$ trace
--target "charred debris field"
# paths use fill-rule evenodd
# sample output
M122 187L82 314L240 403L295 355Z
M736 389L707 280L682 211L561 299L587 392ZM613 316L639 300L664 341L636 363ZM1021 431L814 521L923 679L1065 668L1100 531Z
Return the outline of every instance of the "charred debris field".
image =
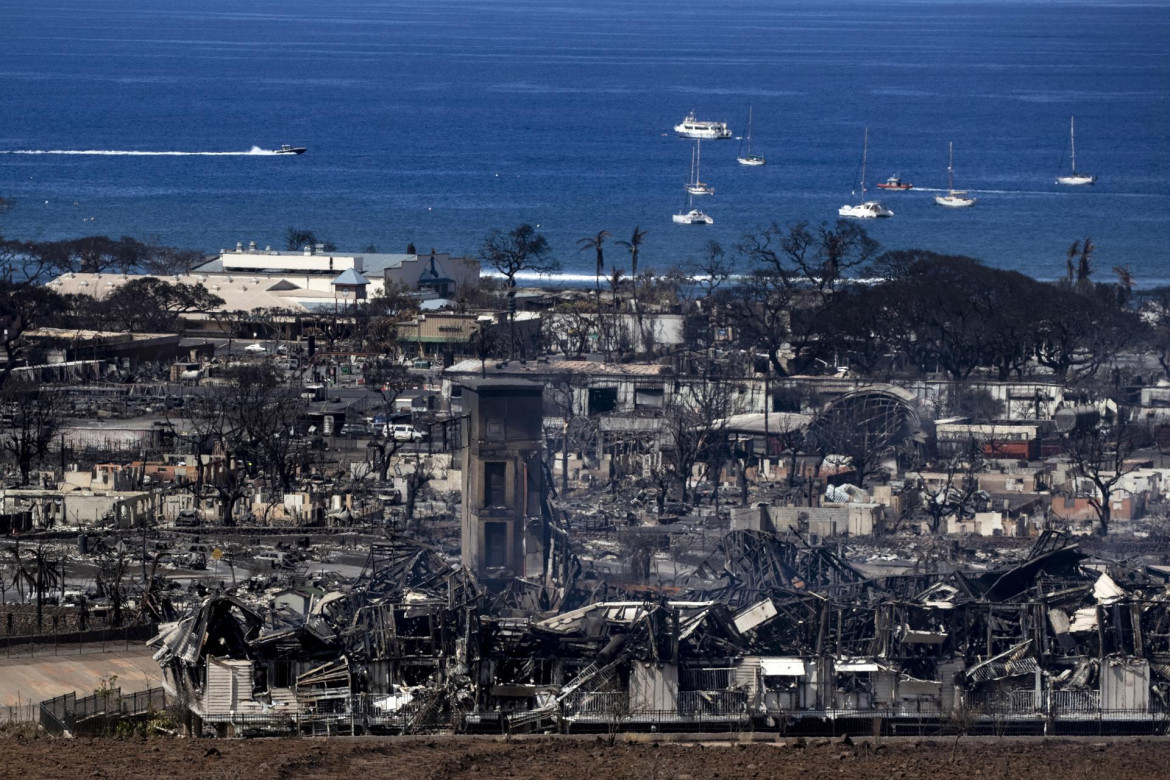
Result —
M322 778L357 773L366 778L514 778L518 780L594 778L822 778L847 776L853 780L904 778L1110 778L1114 779L1160 777L1170 759L1170 742L1149 740L1092 741L955 738L934 740L895 739L877 742L829 740L746 741L746 737L727 741L668 741L618 738L612 745L607 737L504 739L441 737L411 739L191 740L85 740L27 739L12 737L0 742L6 760L0 766L0 778L122 778L140 774L145 769L158 778Z

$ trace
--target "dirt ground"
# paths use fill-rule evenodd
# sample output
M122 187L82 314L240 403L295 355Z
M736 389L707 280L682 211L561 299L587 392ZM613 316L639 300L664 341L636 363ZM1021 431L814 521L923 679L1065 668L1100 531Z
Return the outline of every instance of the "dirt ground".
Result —
M681 743L618 739L612 746L605 738L531 738L506 741L480 738L193 740L54 739L43 737L0 737L0 778L213 778L259 780L270 778L337 778L435 780L462 778L513 778L517 780L715 780L737 778L888 780L927 778L966 780L997 778L1061 780L1149 778L1166 777L1170 763L1170 740L1099 741L989 740L886 741L877 746L814 739L807 744L721 742Z

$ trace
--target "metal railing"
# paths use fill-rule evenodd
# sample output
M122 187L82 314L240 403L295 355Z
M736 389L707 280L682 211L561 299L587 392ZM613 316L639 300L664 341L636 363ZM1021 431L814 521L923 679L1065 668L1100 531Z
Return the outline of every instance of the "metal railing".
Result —
M77 731L79 723L98 717L132 717L165 709L167 702L165 689L158 687L123 695L120 688L97 692L89 696L78 698L75 693L69 693L41 702L39 708L41 724L51 733L60 735L67 731L73 733Z

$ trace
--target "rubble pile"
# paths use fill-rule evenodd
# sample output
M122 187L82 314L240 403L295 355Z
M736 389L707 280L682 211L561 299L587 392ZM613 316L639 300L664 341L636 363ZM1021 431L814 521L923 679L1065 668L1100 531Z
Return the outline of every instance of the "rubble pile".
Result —
M308 733L408 733L437 730L498 731L742 727L799 729L815 721L881 718L887 731L906 718L943 727L962 719L1013 718L1043 727L1088 716L1153 722L1170 692L1170 591L1156 570L1093 559L1061 533L1045 533L1022 561L986 571L864 576L833 548L806 544L799 536L739 531L728 534L718 548L671 595L629 591L581 575L575 560L564 580L514 579L504 591L490 594L428 547L401 538L374 545L361 578L315 599L307 612L259 610L233 595L212 595L152 639L168 685L186 703L198 728L219 733L300 731Z

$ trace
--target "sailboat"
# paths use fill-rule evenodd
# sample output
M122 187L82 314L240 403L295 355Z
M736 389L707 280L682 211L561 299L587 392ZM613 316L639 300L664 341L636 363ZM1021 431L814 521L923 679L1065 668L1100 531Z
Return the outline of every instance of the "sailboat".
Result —
M685 210L679 213L672 215L672 222L676 224L693 225L708 225L713 224L714 220L703 212L693 206L693 196L688 192Z
M1077 172L1076 165L1075 134L1075 117L1070 117L1070 136L1071 166L1072 170L1071 175L1065 176L1058 176L1056 180L1057 184L1073 186L1086 185L1091 185L1095 184L1096 176Z
M953 188L953 142L949 142L948 171L948 193L944 195L935 196L935 202L941 206L953 208L957 208L972 207L976 202L976 198L968 197L966 191L958 191Z
M687 192L692 195L710 195L714 194L714 188L704 183L700 179L700 141L696 140L694 149L692 153L691 172L690 177L684 186Z
M737 162L742 165L749 166L761 166L765 165L765 156L752 153L751 148L752 118L752 107L749 105L749 112L748 127L746 136L747 148L746 154L742 152L737 158ZM742 151L742 141L741 143L741 153Z
M860 180L861 202L855 205L849 204L844 205L837 210L840 217L865 218L893 217L894 212L877 201L865 201L866 191L865 180L868 146L868 129L866 127Z

